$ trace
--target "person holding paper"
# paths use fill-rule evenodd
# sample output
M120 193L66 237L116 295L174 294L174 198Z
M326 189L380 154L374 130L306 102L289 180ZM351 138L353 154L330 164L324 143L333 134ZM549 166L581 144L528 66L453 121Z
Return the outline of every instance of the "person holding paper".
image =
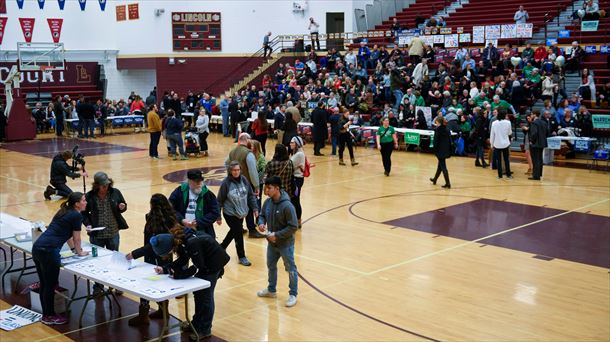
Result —
M214 297L214 292L217 281L224 272L224 267L231 258L213 236L203 233L196 232L190 228L176 227L172 228L169 234L160 234L150 238L150 244L156 256L166 257L175 252L178 257L175 261L163 267L157 266L155 270L158 274L168 274L175 279L185 279L194 276L200 279L206 280L210 283L210 287L194 292L195 312L192 318L192 324L195 329L189 336L191 340L200 340L210 337L215 308ZM189 268L189 261L192 263Z
M129 227L122 215L127 209L127 204L120 190L113 187L114 183L105 172L99 172L95 173L92 188L86 195L87 205L83 214L83 220L84 224L87 228L90 239L90 243L113 251L118 251L120 239L119 234L119 230L123 230ZM101 295L103 292L103 285L96 283L93 287L93 295ZM106 229L91 231L91 229L97 227L104 227ZM117 290L118 295L123 293Z
M55 289L58 284L58 280L61 263L60 262L60 251L63 245L67 242L72 251L79 256L87 256L89 253L82 250L81 243L81 228L83 221L82 211L84 211L87 205L87 200L83 193L78 192L74 192L69 195L67 200L62 203L60 208L53 218L46 231L34 242L32 250L32 255L40 282L40 299L43 311L42 323L46 325L60 325L65 324L69 321L65 316L56 314L54 310L54 302Z

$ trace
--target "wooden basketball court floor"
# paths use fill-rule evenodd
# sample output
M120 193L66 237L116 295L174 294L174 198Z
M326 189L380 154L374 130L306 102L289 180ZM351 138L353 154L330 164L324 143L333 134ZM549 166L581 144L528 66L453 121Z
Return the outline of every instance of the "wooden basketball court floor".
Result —
M428 182L436 167L436 159L430 153L394 152L392 176L384 177L378 150L360 147L355 151L360 166L339 166L328 145L323 151L327 156L313 157L311 144L305 146L309 159L317 165L305 183L302 195L304 225L296 238L296 260L300 276L298 303L293 309L283 306L287 296L287 274L279 272L278 299L257 299L256 292L266 286L265 239L246 239L246 252L253 264L250 268L238 265L234 245L227 248L232 259L216 289L216 312L213 329L214 338L229 340L290 340L294 341L347 340L395 340L610 341L610 178L608 173L561 167L545 167L543 182L527 181L524 163L512 163L515 179L497 180L495 171L474 167L473 159L453 157L448 161L452 190L445 190ZM86 141L45 139L39 141L5 144L0 149L0 211L48 223L60 204L58 200L44 201L42 194L49 179L50 156L79 142L90 175L101 170L108 172L129 203L125 216L131 228L121 232L121 252L128 252L141 245L144 219L150 196L158 192L169 195L188 168L204 168L209 186L215 193L223 176L223 163L233 141L214 132L210 137L210 156L180 161L148 159L148 134L122 134ZM136 314L133 310L62 333L38 323L10 332L0 332L1 341L38 341L123 339L128 328L125 321ZM170 313L182 319L182 300L171 300ZM185 340L176 329L167 334L170 341ZM67 183L74 190L82 191L82 181L78 179ZM220 240L225 236L227 225L215 227ZM273 151L274 140L269 140L266 151ZM163 156L166 142L162 141L159 148ZM0 308L8 307L6 295Z

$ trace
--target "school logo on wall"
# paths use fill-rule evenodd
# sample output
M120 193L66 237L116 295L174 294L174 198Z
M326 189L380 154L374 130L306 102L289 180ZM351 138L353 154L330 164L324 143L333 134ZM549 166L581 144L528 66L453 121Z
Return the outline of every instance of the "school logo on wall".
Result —
M91 81L91 75L83 65L76 65L77 73L76 83L90 83Z

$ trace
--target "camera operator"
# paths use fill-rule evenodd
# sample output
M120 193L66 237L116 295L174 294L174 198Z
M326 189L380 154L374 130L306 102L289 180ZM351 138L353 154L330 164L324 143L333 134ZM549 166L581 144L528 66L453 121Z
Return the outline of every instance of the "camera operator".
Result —
M58 195L62 197L68 197L73 192L66 184L67 180L66 177L69 177L73 179L81 177L81 173L76 172L80 170L76 165L77 163L84 166L84 161L81 155L75 153L76 148L72 151L65 151L55 156L52 161L50 173L50 186L47 187L44 193L45 200L50 200L52 195ZM76 154L75 162L73 166L68 165L67 161L72 158ZM87 172L82 172L82 176L86 177L88 176Z

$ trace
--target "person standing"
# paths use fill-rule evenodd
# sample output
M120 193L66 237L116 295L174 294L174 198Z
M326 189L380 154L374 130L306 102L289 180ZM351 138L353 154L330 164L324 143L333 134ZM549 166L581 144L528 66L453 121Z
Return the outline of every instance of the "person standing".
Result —
M153 104L150 108L147 117L147 128L150 135L149 153L149 157L156 160L160 159L158 152L158 147L161 136L162 126L160 118L158 114L158 109L156 104Z
M39 292L43 315L41 320L44 325L60 325L65 324L69 321L65 316L56 314L54 308L54 302L55 289L58 285L58 280L61 263L60 262L60 251L63 245L67 242L72 251L79 256L87 256L88 252L83 251L81 245L81 228L83 221L83 217L80 212L86 209L87 204L85 196L79 192L74 192L69 195L67 200L61 204L61 206L53 218L46 231L34 242L32 249L32 255L40 282L40 287Z
M169 201L165 195L158 193L153 195L150 200L150 211L145 215L144 238L144 243L143 247L137 248L125 256L127 260L137 259L144 256L144 262L160 266L164 266L172 262L171 257L160 257L155 254L149 242L152 237L160 234L169 233L172 228L179 226L176 220L176 214ZM128 325L132 326L149 325L150 318L157 319L163 318L163 309L167 309L168 301L159 302L159 309L149 315L150 305L148 300L141 298L138 315L128 320Z
M319 27L320 25L316 22L315 22L313 17L310 17L310 22L308 28L310 31L312 43L312 49L316 49L316 43L317 45L317 50L321 50L320 46L319 37Z
M302 210L300 200L302 188L304 184L304 173L307 161L303 148L303 138L296 136L292 138L290 145L290 149L292 152L291 160L293 165L294 195L291 197L291 201L296 211L298 223L298 229L302 228L302 224L301 220Z
M353 149L352 135L349 129L350 124L349 115L349 111L346 109L341 117L340 117L338 125L339 125L339 165L345 166L343 155L346 145L348 149L351 161L351 166L355 166L359 164L355 159Z
M218 205L216 197L207 187L204 183L204 179L202 171L198 169L192 169L187 172L187 181L182 183L172 193L169 198L171 204L176 213L177 222L186 227L194 229L199 233L204 233L214 237L216 236L213 225L221 214Z
M209 133L209 117L207 113L205 108L201 107L199 110L199 116L198 116L195 124L198 132L198 138L200 146L200 150L204 156L208 156L208 147L207 140Z
M504 110L500 110L497 115L497 120L492 122L490 136L490 142L493 148L493 155L494 163L497 167L498 175L498 179L502 178L502 160L503 158L506 168L506 174L509 179L513 178L510 168L509 153L510 141L512 130L510 121L506 119L506 114Z
M524 6L522 5L520 5L518 11L516 11L514 15L514 19L516 24L522 24L526 23L529 18L528 12L524 10Z
M179 158L182 160L188 160L184 150L184 145L182 135L183 124L182 120L176 117L176 113L172 108L167 111L167 117L165 126L166 130L166 139L168 140L170 147L170 154L173 158L173 160L177 160L178 158L176 147L178 147L178 151L181 157Z
M246 133L241 133L238 138L238 145L230 151L228 156L224 163L228 173L229 169L229 165L231 161L237 161L240 165L241 174L247 179L255 194L255 196L259 196L259 182L257 168L257 162L256 158L248 146L250 141L250 135ZM256 225L254 219L253 213L250 209L246 218L246 225L249 232L249 238L262 238L263 236L256 231Z
M78 167L74 168L68 165L66 161L73 157L73 153L70 151L64 151L53 158L50 171L50 185L46 189L44 193L44 197L46 200L50 200L52 195L58 195L62 197L68 197L72 191L66 184L67 182L66 176L73 179L81 177ZM81 176L87 177L89 175L84 171Z
M297 267L294 258L294 249L295 239L294 235L297 229L297 221L295 209L291 203L288 194L281 187L282 182L280 178L276 176L272 176L265 179L265 194L269 197L265 200L262 210L258 219L258 230L267 234L267 239L269 243L267 249L268 287L256 293L258 297L276 298L276 294L277 276L277 263L280 257L281 257L289 276L289 297L285 304L288 308L296 305L298 292L298 278Z
M185 279L193 276L210 282L210 287L194 292L195 312L192 319L192 324L195 330L190 334L189 339L198 341L209 338L212 334L211 330L215 309L214 292L217 281L224 272L224 267L231 258L213 237L207 234L196 234L193 229L177 226L172 228L169 234L161 234L151 237L150 243L154 252L157 256L164 257L168 256L175 252L178 257L175 261L163 267L157 266L154 270L159 274L169 274L175 279ZM190 261L192 266L188 267Z
M219 104L219 108L221 113L222 121L222 130L224 138L229 136L229 109L231 101L231 95L227 94L220 102Z
M395 128L389 125L389 118L385 117L382 122L382 127L377 129L376 137L377 147L381 153L385 176L389 176L391 169L391 157L393 150L398 148L398 144L397 135L395 131Z
M328 126L327 128L328 114L324 107L324 101L319 101L317 107L313 111L311 115L313 126L313 131L314 153L315 156L324 156L320 151L328 137Z
M238 161L231 161L228 168L229 172L228 176L223 180L218 193L218 203L224 218L230 229L220 245L226 250L232 240L235 240L235 244L240 264L244 266L250 266L251 262L246 257L242 232L244 218L248 215L249 211L253 212L254 217L258 217L258 206L256 197L249 182L245 177L241 175L241 169ZM220 216L215 223L222 225L222 219Z
M541 116L537 111L533 113L536 116L531 125L529 133L530 147L530 152L533 164L532 177L527 178L530 180L540 180L543 168L543 151L547 146L547 139L550 135L550 131L546 121Z
M266 154L266 143L268 134L269 126L266 116L266 111L259 111L257 117L252 124L252 130L254 134L253 139L259 141L261 144L262 149L264 154Z
M270 32L269 32L264 36L263 41L263 45L264 53L263 57L266 58L267 56L267 51L269 51L269 55L270 57L272 53L272 49L270 46L270 37L272 33Z
M485 148L485 144L488 138L489 134L489 126L487 116L489 111L485 110L481 110L480 107L475 107L476 116L475 117L475 121L474 136L476 144L476 149L475 156L476 154L475 166L480 167L487 168L489 165L486 163L484 153Z
M436 173L434 177L429 180L435 185L442 171L445 182L445 185L441 186L450 190L451 186L448 171L446 164L446 159L450 158L451 154L451 135L449 130L447 127L447 120L442 117L437 117L434 123L436 126L434 135L433 148L438 161Z
M53 110L55 114L56 122L55 131L56 129L56 135L58 136L62 136L62 134L64 127L64 115L65 109L62 102L62 97L58 95L56 98L56 100L53 105Z

